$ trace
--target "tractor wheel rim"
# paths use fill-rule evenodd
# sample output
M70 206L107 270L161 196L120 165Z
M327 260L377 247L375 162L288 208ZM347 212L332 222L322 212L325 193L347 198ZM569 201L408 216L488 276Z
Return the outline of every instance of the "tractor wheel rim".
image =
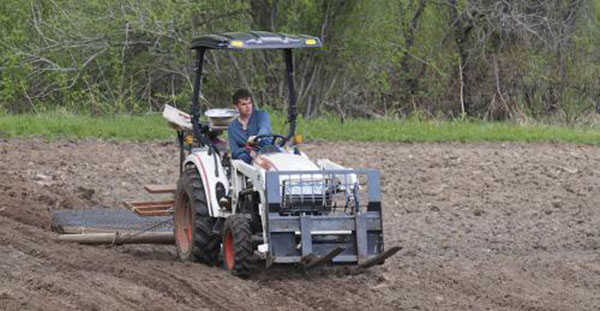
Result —
M188 251L190 247L192 239L192 222L189 204L189 202L186 197L183 203L180 207L177 212L177 239L179 246L180 250L184 252Z
M225 245L225 259L228 270L233 270L235 265L235 255L233 241L233 235L231 231L228 231L226 234L224 243Z
M187 239L188 245L191 245L192 244L193 232L193 222L191 210L191 209L188 203L186 206L187 216L186 214L187 222Z

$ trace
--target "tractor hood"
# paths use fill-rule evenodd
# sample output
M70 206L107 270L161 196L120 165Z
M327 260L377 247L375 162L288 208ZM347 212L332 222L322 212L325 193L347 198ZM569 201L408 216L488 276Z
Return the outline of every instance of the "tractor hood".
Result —
M270 161L275 170L280 171L311 171L320 170L320 168L315 164L307 158L300 155L289 153L284 152L280 153L275 153L263 155L263 157Z
M280 173L279 180L281 195L287 200L291 200L294 198L301 198L302 202L307 204L309 200L304 201L304 197L307 196L314 198L322 198L326 186L323 174L315 173L315 171L320 172L320 168L305 156L285 152L263 155L263 159L268 161L271 167L270 171ZM311 172L305 174L299 172ZM322 202L316 205L322 205Z

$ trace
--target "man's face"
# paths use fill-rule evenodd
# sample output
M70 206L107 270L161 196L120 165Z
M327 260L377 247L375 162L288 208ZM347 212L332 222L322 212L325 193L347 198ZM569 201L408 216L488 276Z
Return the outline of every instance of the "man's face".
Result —
M252 101L250 97L246 97L248 98L242 98L237 101L236 106L237 109L240 115L240 117L245 118L251 115L253 110L253 105Z

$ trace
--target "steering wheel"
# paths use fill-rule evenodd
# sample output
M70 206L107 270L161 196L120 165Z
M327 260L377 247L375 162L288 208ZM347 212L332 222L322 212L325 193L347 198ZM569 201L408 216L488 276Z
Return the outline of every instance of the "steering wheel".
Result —
M263 134L261 135L257 135L255 138L255 145L260 145L260 143L263 139L268 138L274 138L271 142L271 144L275 146L282 147L287 143L288 139L287 137L279 134ZM282 141L278 144L276 144L276 143L278 140Z

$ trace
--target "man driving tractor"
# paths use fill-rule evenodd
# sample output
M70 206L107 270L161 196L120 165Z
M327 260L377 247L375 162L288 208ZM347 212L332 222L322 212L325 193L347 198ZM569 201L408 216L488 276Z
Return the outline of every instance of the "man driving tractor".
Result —
M257 146L259 149L264 146L272 144L272 138L266 138L256 141L256 136L272 134L272 128L268 112L261 110L255 110L251 95L249 91L245 89L239 89L234 94L232 98L233 104L236 109L239 113L239 117L231 122L228 131L232 159L239 159L251 165L253 160L256 156L255 151L246 147L252 145Z
M192 99L192 114L189 118L174 108L164 110L165 117L177 125L180 150L180 174L175 197L174 233L178 256L184 260L191 259L214 265L222 255L225 267L234 275L247 276L257 270L256 263L263 260L267 267L275 263L301 263L307 268L330 263L356 263L361 269L382 263L402 248L394 247L384 250L380 176L379 171L350 169L327 159L321 159L314 162L297 149L296 123L297 111L293 76L294 66L292 53L294 49L322 47L321 41L318 37L256 31L207 34L194 38L190 47L196 51L196 74ZM203 66L206 51L222 51L280 50L284 54L288 91L288 135L272 134L268 113L254 109L251 94L246 90L238 90L233 96L233 103L239 114L238 120L232 120L236 113L227 109L204 113L209 118L208 126L200 121L200 104ZM219 138L214 129L220 129L228 124L231 158L238 160L229 161L227 152L214 152L216 146L211 138ZM191 143L181 138L191 129L193 134Z

